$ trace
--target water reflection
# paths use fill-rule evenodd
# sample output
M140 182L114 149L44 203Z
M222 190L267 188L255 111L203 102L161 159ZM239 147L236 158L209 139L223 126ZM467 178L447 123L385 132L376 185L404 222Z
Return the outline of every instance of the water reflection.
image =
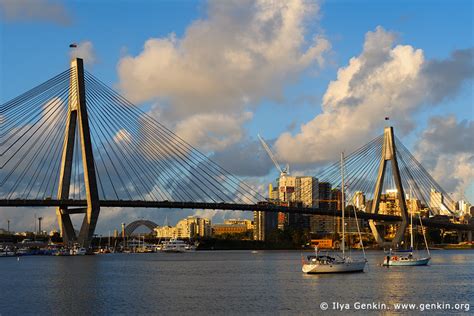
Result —
M387 268L379 266L383 258L383 252L368 252L369 265L367 273L326 275L306 275L301 272L301 252L276 251L252 253L247 251L179 253L178 254L131 254L76 257L26 257L17 262L15 258L0 258L0 280L2 300L0 314L109 314L113 313L130 314L157 313L211 313L215 314L236 313L273 314L316 313L321 302L346 304L380 302L390 305L394 303L432 303L440 301L455 303L473 302L474 294L473 289L474 251L435 251L430 267L393 267Z

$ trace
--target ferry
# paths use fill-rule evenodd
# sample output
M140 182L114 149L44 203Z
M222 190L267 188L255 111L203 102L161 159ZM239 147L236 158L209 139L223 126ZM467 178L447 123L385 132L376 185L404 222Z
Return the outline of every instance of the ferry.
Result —
M182 253L188 251L189 251L189 247L184 241L177 239L173 238L168 241L169 242L164 243L161 249L162 252L171 253Z

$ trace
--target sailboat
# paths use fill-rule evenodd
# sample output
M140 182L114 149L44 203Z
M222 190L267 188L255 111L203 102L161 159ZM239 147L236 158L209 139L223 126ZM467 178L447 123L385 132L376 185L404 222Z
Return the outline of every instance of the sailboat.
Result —
M342 213L342 255L332 256L319 254L317 246L315 249L315 254L307 257L307 262L303 258L302 272L309 274L336 273L363 272L367 262L365 258L362 260L357 260L345 255L345 215L344 174L344 154L341 152L341 173ZM357 224L358 231L360 236L359 226ZM362 240L360 237L360 241L362 245Z
M410 211L410 247L409 251L404 253L398 252L392 252L391 248L389 254L385 257L383 262L383 266L424 266L428 264L431 258L429 249L422 223L421 216L419 218L422 229L424 240L426 247L428 257L423 257L419 258L414 256L413 249L414 240L413 235L413 213L414 212Z

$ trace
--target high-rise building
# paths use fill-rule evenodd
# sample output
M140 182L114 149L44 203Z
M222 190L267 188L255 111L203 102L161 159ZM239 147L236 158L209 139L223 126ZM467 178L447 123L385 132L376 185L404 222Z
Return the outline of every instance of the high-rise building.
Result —
M284 205L291 206L314 207L318 207L319 199L318 190L319 192L318 181L316 178L308 176L283 176L279 178L279 201ZM302 228L309 228L310 224L310 216L298 214L280 213L278 220L278 228L283 230L287 227Z
M283 176L279 178L279 201L284 203L288 203L292 202L297 203L301 203L305 207L317 207L318 205L319 196L318 191L319 191L318 182L316 178L309 176Z
M352 201L353 205L357 208L355 209L361 210L365 209L366 200L364 192L360 191L356 191L353 196Z
M430 192L430 207L432 211L436 214L443 215L450 215L450 213L449 209L450 209L445 201L443 194L432 188Z
M257 240L264 241L268 240L268 236L277 229L278 225L278 213L272 212L254 211L254 239Z
M324 236L333 232L335 225L335 217L328 216L322 215L312 215L310 219L310 224L311 232L318 235ZM331 184L328 182L318 182L318 193L319 197L318 202L319 208L327 210L331 209Z
M279 213L273 212L253 211L254 219L254 239L263 241L267 240L270 233L277 229L278 225L278 219ZM278 203L279 191L274 189L272 184L269 184L268 190L268 194L270 203Z
M459 214L460 216L471 213L470 212L471 204L468 202L464 200L461 200L457 202L457 209L459 212Z

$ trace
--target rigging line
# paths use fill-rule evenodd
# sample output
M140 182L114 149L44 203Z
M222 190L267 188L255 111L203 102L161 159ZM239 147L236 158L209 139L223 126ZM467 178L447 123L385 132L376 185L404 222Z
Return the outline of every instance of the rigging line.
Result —
M62 156L61 151L62 153L62 150L66 144L67 138L67 134L66 125L61 129L64 131L63 136L63 146L58 146L56 150L54 166L56 166L56 168L51 168L51 171L49 177L49 181L46 182L45 193L45 195L48 190L49 184L51 184L50 198L51 197L53 197L56 191L56 195L59 199L59 186L60 172L61 168L60 167ZM71 119L70 118L70 114L69 109L68 107L67 114L67 120ZM53 171L56 170L56 172Z
M408 160L413 168L414 166L413 172L417 174L418 177L420 182L422 182L424 188L423 192L424 190L426 197L426 201L427 201L429 196L430 202L431 200L431 189L432 185L426 175L413 160L411 159L410 155L407 155L408 159ZM440 196L438 200L441 205L441 197ZM431 202L428 204L427 205L431 205ZM447 209L451 212L449 208ZM407 154L409 153L404 153Z
M199 186L194 182L196 181L192 179L194 178L188 178L188 180L192 181L204 194L204 196L208 196L207 197L212 199L215 202L214 198L209 193L205 191ZM192 169L190 170L192 170L196 167L191 166L188 161L187 161L181 157L179 158ZM213 194L217 197L220 197L215 193ZM201 179L200 182L205 185L202 181ZM184 165L180 165L181 169L183 166ZM198 180L200 179L195 177L196 180ZM208 180L206 181L211 183L213 183ZM165 146L167 145L165 144L164 144Z
M46 90L37 95L32 96L30 99L26 99L23 103L19 103L18 106L7 111L3 111L1 114L10 120L14 122L20 117L25 114L27 114L33 110L37 110L36 106L45 102L44 100L49 98L53 95L56 95L58 90L62 90L63 86L62 82L58 82L60 83L50 87Z
M416 160L413 159L413 155L412 157L409 152L406 148L402 148L405 146L400 146L402 151L403 155L406 155L408 159L407 159L410 164L413 168L419 178L420 181L424 183L424 185L428 184L428 186L426 187L433 187L433 183L430 181L429 174L428 176L426 170L421 169L419 164L416 163ZM431 190L427 188L429 192Z
M137 161L137 163L141 170L143 175L149 179L152 184L153 182L146 171L145 170L149 166L145 166L140 160L141 159L136 159ZM124 148L126 148L127 148L127 151L132 159L133 159L133 155L131 153L133 152L133 148L132 147L129 151L128 148L128 145L125 141ZM159 180L163 185L166 183L164 183L161 175L159 175ZM163 194L162 192L158 191L158 192L162 198L166 198ZM109 135L113 137L113 133L112 133L109 131L108 130ZM143 181L142 184L146 190L146 186L143 185ZM142 168L143 165L146 168ZM138 174L136 171L134 172L137 174ZM112 115L109 117L113 117Z
M23 195L27 194L26 195L26 199L27 199L30 193L40 174L41 169L37 168L37 169L33 175L24 190ZM56 142L57 135L61 135L61 133L58 127L63 124L61 124L61 122L65 115L66 114L62 114L61 116L51 128L53 130L54 128L55 132L54 135L51 137L53 141L52 140L51 144L54 144L49 147L55 146ZM48 150L46 156L42 159L50 162L47 171L46 169L46 174L49 169L54 156L52 156L53 152L52 150ZM49 139L49 135L48 137L45 137L44 141L47 141ZM35 153L37 154L41 151L39 150ZM41 148L44 148L44 145L42 145ZM25 191L29 188L28 192ZM43 180L44 182L44 177Z
M46 131L48 131L42 142L36 142L34 143L32 148L30 148L29 152L24 155L23 154L22 158L17 165L13 170L15 170L23 161L27 156L28 158L28 153L31 152L34 154L26 161L26 166L22 170L22 171L11 189L7 199L10 199L15 192L16 189L23 179L24 175L28 172L35 159L41 152L45 145L48 138L53 131L55 129L49 128L49 132L47 128L41 132L39 139L41 139L41 138ZM39 147L37 151L31 151L34 150L36 145L40 145L37 147ZM5 180L6 181L13 173L9 173ZM57 116L55 119L58 118Z
M423 166L411 153L397 137L396 139L398 142L406 152L408 155L422 171L428 178L433 185L434 183L435 188L436 188L445 195L451 201L449 202L454 202L449 196L433 178Z
M340 163L339 162L335 162L321 171L317 176L318 177L322 179L328 175L333 173L337 173L339 174ZM366 150L367 148L372 146L381 140L383 135L377 137L373 139L368 143L363 146L360 147L350 154L348 155L348 159L353 159L351 158L355 156Z
M61 131L65 129L63 128L59 129L58 128L59 135L58 133L57 140L57 145L54 152L51 161L52 159L51 168L46 169L45 175L40 186L38 192L37 190L36 198L38 199L39 196L42 191L43 193L43 198L46 198L46 192L51 180L50 179L50 175L48 178L48 175L52 174L54 170L54 166L56 162L57 161L58 161L60 156L59 152L61 143ZM45 188L43 192L43 183L45 184ZM67 116L67 113L65 113L65 116ZM51 197L54 195L50 195Z
M430 196L430 189L431 185L430 184L427 180L423 174L422 170L420 170L416 164L410 159L408 159L407 165L408 163L413 167L413 171L412 173L416 174L419 181L416 181L417 183L420 182L423 184L421 192L426 192L421 194L424 194L422 195ZM405 155L401 155L402 157ZM408 158L410 157L408 156L407 156Z
M54 113L47 117L43 122L37 129L34 133L30 135L30 136L21 147L18 148L15 152L5 163L1 168L4 168L13 157L20 151L23 147L38 131L52 116L54 120L55 117L52 115L57 115L57 113L61 113L62 112L57 112L57 108ZM2 184L6 182L6 181L16 169L22 162L25 159L26 155L23 155L17 162L13 168L14 169L11 169L9 173L5 179L6 180L2 182ZM44 132L44 130L39 136L41 137Z
M126 159L135 174L135 177L140 180L140 182L145 191L148 191L146 186L143 181L142 176L147 177L154 188L153 182L146 171L147 167L142 168L143 164L139 159L133 159L133 147L128 151L128 145L126 142L122 144L124 149L128 155L125 156ZM117 115L112 115L108 116L105 114L103 114L103 107L98 107L99 103L95 104L98 108L97 114L94 114L101 118L105 121L107 121L109 117L111 118L118 119ZM138 166L142 172L142 174L136 171L133 164L127 157L127 156L131 159L136 161ZM109 129L104 129L111 138L115 138L113 132ZM115 122L115 120L110 120L120 131L120 124ZM101 100L100 95L97 97L102 105L106 102L102 98ZM154 194L152 189L148 194L150 194L157 200L158 200ZM116 144L114 145L125 155L125 152ZM158 192L162 198L166 197L159 190ZM93 88L91 93L96 93ZM159 181L162 182L161 175ZM91 91L91 89L88 90ZM107 138L107 136L104 137Z
M312 186L309 182L307 185L302 186L302 190L303 194L302 193L302 198L308 198L310 193L311 195L313 190L312 187ZM355 163L356 160L360 160L364 158L363 157L361 154L360 156L356 157L357 158L351 161L346 161L348 162L346 163L350 165L345 169L347 170L351 170L351 165Z
M165 148L175 148L179 154L178 155L175 151L174 154L180 160L185 164L189 166L190 170L189 171L191 176L195 175L195 171L194 173L193 170L197 171L199 173L199 177L193 177L200 182L208 188L210 187L206 185L206 182L210 184L217 189L217 191L222 193L228 197L226 198L231 199L226 193L221 190L229 190L229 188L219 183L222 189L217 187L214 182L212 182L208 179L211 178L215 180L216 174L210 174L204 168L198 169L203 166L210 170L208 166L204 164L204 161L200 161L199 163L192 162L192 166L189 162L189 157L185 155L179 147L173 146L177 138L171 140L171 146L165 143L163 144ZM214 192L214 195L220 199L224 200L218 194ZM157 132L148 128L151 134L155 134ZM180 164L181 168L184 166L176 160L176 163ZM204 194L210 197L208 193L204 191ZM203 173L207 174L209 178L206 177ZM163 134L158 131L161 137ZM221 177L221 175L217 175L217 177ZM171 153L173 151L170 149Z
M377 138L370 142L370 146L364 145L366 146L360 147L362 148L366 147L365 148L364 150L360 152L357 156L352 155L351 153L348 157L346 166L346 170L348 170L348 174L353 174L352 172L352 168L356 163L363 162L367 156L370 156L371 152L377 149ZM336 179L340 177L340 173L335 170L334 174ZM333 183L335 179L333 179L335 178L331 179L331 183ZM359 169L358 167L355 172L357 173ZM354 157L354 159L350 159L349 157ZM352 178L349 176L348 180ZM354 152L359 152L358 150ZM339 184L340 181L336 183Z
M37 104L35 104L36 112L32 112L30 109L26 109L27 113L30 117L29 121L22 120L18 122L13 121L13 123L19 123L24 124L19 128L15 129L16 125L9 127L8 119L5 126L8 127L2 135L1 138L3 138L7 135L9 136L3 141L1 143L2 146L19 133L26 127L30 126L30 123L37 119L37 116L41 116L45 109L46 104L50 109L58 104L53 103L57 97L58 94L61 95L65 89L60 89L57 93L55 90L55 95L51 96L48 96L47 100L42 100ZM38 104L42 104L42 107L39 107ZM47 111L43 114L43 115L47 115Z
M155 148L153 149L160 151L158 153L161 151L157 148ZM153 144L153 142L149 142L147 143ZM167 168L163 169L166 170L166 169ZM173 178L174 177L170 178L173 179ZM208 195L206 194L205 194L206 196ZM183 166L178 166L181 167ZM176 174L175 175L176 177Z
M171 131L157 121L152 117L138 108L127 100L122 96L111 89L104 84L102 84L100 80L91 75L92 79L93 80L97 81L102 85L105 90L110 91L114 95L125 102L125 104L130 105L126 109L140 113L140 116L145 117L148 121L153 123L158 126L164 131L168 134L172 135L174 140L179 140L181 141L180 145L185 144L189 148L195 150L190 152L193 153L191 154L203 157L212 165L227 174L231 181L235 183L238 178L234 176L226 170L211 160L206 156L197 150L191 145L186 142L177 135L172 133ZM244 182L237 181L237 184L245 186L252 191L249 192L257 193L257 195L263 198L259 193L254 191L254 189L249 186Z
M8 197L9 200L14 194L20 195L17 189L20 184L22 184L23 180L25 176L36 161L36 159L46 146L45 145L53 131L51 128L48 133L42 142L34 143L39 145L38 150L33 152L33 156L26 162L26 166L22 168L21 174L17 177L15 184L10 188L10 193ZM45 162L40 160L36 167L33 175L35 175L41 168L41 162ZM28 184L29 185L33 177L32 175ZM26 185L24 193L28 187ZM19 196L24 196L23 194Z
M48 118L53 114L60 108L61 108L61 102L58 101L60 100L56 100L53 105L49 108L45 114L41 116L39 120L37 121L32 125L19 137L6 148L5 149L1 155L3 155L10 149L19 141L34 127L39 123L42 122L32 135L24 142L20 148L28 141L32 138L30 137L35 134L37 130L43 126L46 120L41 121L45 116ZM11 136L7 138L7 141L12 137L18 133L14 132ZM26 124L32 123L33 118L26 122ZM5 166L11 158L1 167L4 168ZM19 151L17 150L13 155L12 157ZM4 145L5 142L4 142L0 145ZM51 113L51 109L55 109L52 111Z
M98 155L99 153L100 160L109 179L109 181L113 190L117 200L119 200L120 199L114 184L114 182L111 177L105 162L106 162L103 158L100 148L98 148L97 151ZM92 134L96 134L98 142L98 138L99 139L96 132L94 128L93 127L90 129L91 135L92 138ZM93 119L93 117L89 116L92 121ZM105 194L104 197L105 198L106 198Z
M94 158L94 168L96 171L97 177L99 184L100 189L101 187L102 193L102 199L106 199L105 191L101 180L100 173L98 172L99 170L97 166L97 164ZM99 198L100 200L100 195Z
M50 177L51 177L54 171L54 167L59 161L59 157L62 157L62 153L61 155L58 150L64 148L66 145L67 133L66 126L68 126L71 118L69 106L66 111L66 122L63 128L60 129L63 131L62 144L62 146L60 141L59 140L59 145L56 149L55 155L53 159L55 161L52 165ZM53 182L50 178L50 182L45 182L46 178L45 176L40 186L39 190L36 196L36 199L40 198L39 197L39 191L40 193L43 186L43 182L45 185L45 195L48 190L49 184ZM58 173L57 177L58 181L58 187L59 185L59 171L60 167L58 165L57 167ZM55 186L53 184L51 190L53 190ZM51 192L50 196L52 197L53 196L53 192ZM67 101L69 105L69 95ZM49 169L48 168L47 173L48 174L49 173Z
M163 168L163 167L162 163L158 160L157 162L169 178L170 181L174 181L178 184L180 183L175 179L180 176L179 175L175 173L174 176L169 174L167 168ZM157 176L158 180L162 185L166 186L165 182L166 180L158 171L155 166L151 165L151 170L153 171L155 176ZM138 138L138 135L134 132L132 131L134 130L133 125L131 129L130 127L131 132L132 130L131 135ZM147 142L144 142L144 146L147 150L148 154L151 151L148 149ZM143 162L139 162L146 168L150 166L146 166ZM124 125L128 126L128 123ZM141 149L137 149L138 152ZM159 192L161 196L162 193ZM124 121L127 122L127 121L128 120ZM133 149L134 148L130 149L133 150ZM137 160L140 161L140 159Z
M365 165L357 170L355 174L348 173L351 184L349 190L351 194L353 190L354 191L362 191L366 195L368 190L367 186L371 187L371 182L373 182L369 176L373 171L378 164L380 160L380 155L376 154L381 151L382 144L377 144L373 149L368 155L369 160L365 162Z
M3 113L9 110L13 105L18 104L25 101L29 99L31 95L38 95L46 89L45 87L49 87L55 84L60 78L64 78L70 70L67 70L59 74L40 84L21 94L7 101L1 105L2 107L0 113Z
M77 157L78 145L77 147L78 141L78 136L77 127L74 132L75 134L74 138L73 151L72 160L71 165L72 163L71 170L71 180L69 184L69 197L72 197L72 199L75 199L76 187L77 172L77 168L78 162ZM72 185L72 189L71 191L71 187ZM72 195L71 193L72 190Z
M48 168L46 169L45 174L46 176L48 174L50 169L53 168L53 164L54 158L57 153L58 148L59 148L61 143L60 141L62 133L60 128L59 127L57 132L59 136L54 136L58 138L58 140L54 142L52 142L56 144L56 148L51 152L52 154L51 159L46 159L50 161L49 162ZM39 187L38 192L41 192L41 190L43 186L43 184L46 179L46 177L43 177L42 181ZM28 191L28 193L26 194L26 198L27 200L33 188L33 184ZM38 174L33 182L34 184L36 181L37 176L38 178L39 173ZM67 115L67 113L64 114Z
M367 176L370 170L375 166L376 166L379 159L376 159L379 157L371 157L373 158L368 161L363 166L353 173L348 173L348 183L350 183L350 187L354 189L348 189L348 191L355 191L359 189L359 183L364 180L367 181ZM376 147L367 155L369 156L373 156L373 154L380 151L381 147L380 145L380 147ZM365 195L365 190L364 193Z
M10 100L4 103L0 107L0 112L1 114L5 113L13 108L17 105L25 102L25 100L28 100L44 92L52 86L57 85L57 83L62 81L64 77L69 75L69 70L67 70L62 73L37 86Z
M101 119L100 121L99 115L101 118L100 114L95 113L92 105L90 108L91 113L94 112L94 113L93 115L98 117L98 122L102 123L101 124L97 124L100 131L107 143L110 149L114 152L115 156L119 158L119 162L127 176L132 183L135 192L139 195L141 199L144 199L142 192L139 189L133 178L129 173L127 169L123 164L119 156L116 152L115 150L108 140L106 133L108 131L107 127L104 127L105 133L102 129L103 125ZM133 166L128 159L128 157L124 155L123 157L124 157L129 164L135 174L135 178L137 174ZM142 181L141 177L137 177L140 182ZM102 141L101 143L104 147L105 149L105 147ZM121 149L117 147L117 149L121 151ZM93 99L91 99L91 101L96 101ZM113 117L109 119L113 120Z
M113 169L118 178L122 185L122 191L126 191L124 192L128 195L129 199L132 199L132 196L129 191L123 179L118 171L118 170L109 154L109 151L105 150L105 153L111 163ZM97 140L98 142L100 138L96 129L94 128L95 133L96 132ZM90 119L94 119L93 116L94 115L89 115ZM102 147L104 148L103 144Z
M376 178L377 178L380 165L380 157L374 157L371 162L369 166L365 183L362 187L362 191L367 195L365 196L373 196L374 194L376 183ZM382 144L379 149L379 151L381 150L382 146Z
M25 115L32 117L36 117L32 114L39 113L44 109L38 105L45 105L59 94L65 88L61 85L62 86L55 86L53 90L48 94L44 94L42 98L36 98L29 100L20 108L12 112L7 112L4 114L5 118L4 117L5 122L3 125L3 131L0 135L0 139L4 137L14 129L19 124L24 124L25 119Z
M122 143L122 148L115 143L115 147L117 147L120 152L124 154L125 158L130 166L133 170L135 177L139 179L142 186L148 192L146 184L145 183L142 178L144 176L148 179L152 189L155 187L156 182L153 181L149 175L149 170L153 171L153 169L146 165L139 159L134 159L134 149L126 142ZM98 112L97 116L101 118L105 121L110 117L116 119L120 118L120 114L115 113L108 116L104 113L104 109L109 113L108 109L104 107L98 107ZM122 130L124 126L114 120L110 120L113 125L117 127L117 130ZM114 138L114 135L110 128L104 129L110 137L110 138ZM167 199L165 191L161 192L155 189L161 197ZM158 174L158 181L164 185L165 183L162 176ZM136 165L138 166L141 171L141 173L134 168L134 163L130 160L136 161ZM153 189L147 194L151 194L157 201L159 199L153 194ZM103 101L99 104L106 104L105 100L100 100ZM131 127L132 133L135 128ZM126 121L130 121L130 117ZM168 194L170 198L172 196Z
M407 176L408 176L412 183L412 185L410 185L410 187L414 186L415 188L415 198L417 194L418 195L419 195L418 192L420 190L417 183L416 182L405 161L403 157L403 155L399 155L401 162L404 167L402 172L405 172ZM423 198L421 195L420 201L422 197ZM411 199L411 195L410 193L410 197ZM409 184L408 181L407 184Z
M403 155L400 155L401 161L402 159L402 164L406 164L406 168L405 169L411 179L412 182L415 187L415 200L417 197L420 201L424 202L425 205L428 205L427 201L424 197L421 190L420 189L417 182L414 178L408 167L407 164L402 156ZM411 196L410 198L412 198ZM411 201L410 203L412 203Z

